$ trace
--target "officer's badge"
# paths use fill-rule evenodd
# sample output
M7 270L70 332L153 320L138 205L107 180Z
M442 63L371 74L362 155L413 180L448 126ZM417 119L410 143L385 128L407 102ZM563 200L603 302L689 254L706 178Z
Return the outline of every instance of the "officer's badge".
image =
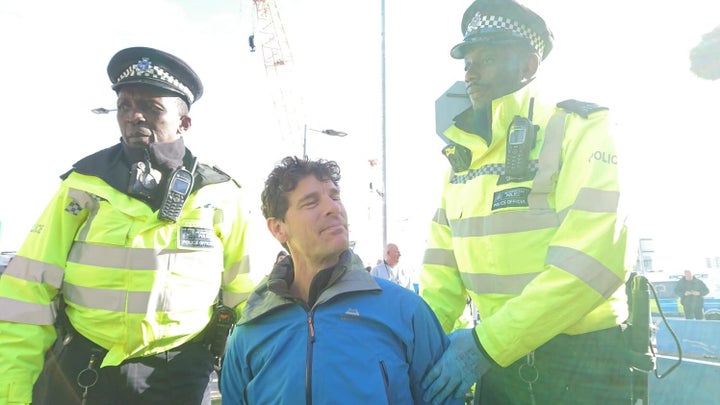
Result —
M192 249L213 248L215 247L213 235L214 235L213 230L209 228L194 227L188 226L181 226L179 230L178 241L178 247Z
M65 211L75 216L77 216L82 210L82 206L78 203L76 201L72 201L66 206Z
M604 110L608 110L608 108L592 103L580 101L573 99L570 99L557 103L557 107L562 108L568 111L576 113L584 118L588 118L591 114L595 112Z
M461 145L456 144L452 143L443 148L442 152L449 161L452 167L454 172L460 172L467 171L471 165L472 159L472 152L467 148Z
M136 67L139 73L145 73L151 71L153 66L152 67L152 62L147 57L143 57L142 59L137 62Z

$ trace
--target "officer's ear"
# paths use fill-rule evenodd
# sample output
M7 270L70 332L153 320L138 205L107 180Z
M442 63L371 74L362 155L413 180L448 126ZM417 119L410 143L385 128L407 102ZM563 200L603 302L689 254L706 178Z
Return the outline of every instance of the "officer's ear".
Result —
M523 80L521 81L526 82L532 80L535 76L539 67L540 60L540 56L535 52L527 52L523 61L521 64L521 72Z
M183 115L180 120L179 133L183 133L188 131L190 128L192 124L192 119L187 115Z
M178 114L180 115L180 124L177 131L178 134L182 134L188 131L192 124L192 120L189 115L189 105L180 97L175 97L178 110Z

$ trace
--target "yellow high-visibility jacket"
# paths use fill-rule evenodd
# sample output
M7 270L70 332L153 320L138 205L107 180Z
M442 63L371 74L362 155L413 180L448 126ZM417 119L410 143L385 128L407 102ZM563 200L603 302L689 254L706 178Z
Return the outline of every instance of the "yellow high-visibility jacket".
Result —
M123 360L159 353L178 346L199 335L209 322L213 305L222 286L224 304L236 308L237 315L253 287L249 274L246 207L241 206L241 189L230 177L210 166L199 164L195 176L195 185L176 223L162 221L149 205L125 194L98 177L73 171L68 174L0 279L0 403L30 403L33 386L43 367L44 355L56 338L54 324L57 312L53 300L60 291L64 295L69 322L79 333L108 350L101 366L119 365ZM102 152L111 160L117 160L119 149L110 148Z
M566 109L541 103L532 88L527 87L493 101L491 112L491 142L459 124L459 118L473 113L466 110L444 134L449 145L445 155L458 154L463 146L472 154L467 169L449 170L444 183L440 205L433 220L420 279L420 293L436 313L444 329L449 332L465 307L467 294L471 297L481 319L475 330L485 351L501 366L507 366L559 334L579 334L608 328L626 321L628 309L624 288L626 231L618 216L619 186L616 149L609 133L608 112L589 104L571 101ZM533 123L539 127L536 144L530 153L529 165L530 175L519 179L509 179L504 175L508 127L516 114L527 118L531 98L534 102Z

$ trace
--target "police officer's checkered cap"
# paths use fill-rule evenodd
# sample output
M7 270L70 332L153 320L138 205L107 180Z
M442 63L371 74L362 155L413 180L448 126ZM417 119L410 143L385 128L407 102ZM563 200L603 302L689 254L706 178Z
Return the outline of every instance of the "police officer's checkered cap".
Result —
M121 50L114 55L108 64L107 73L113 85L112 88L117 91L123 86L131 84L138 84L160 88L175 93L186 101L189 106L199 99L203 92L203 85L195 71L186 63L178 57L160 50L146 47L134 47Z
M485 30L489 31L509 31L514 35L527 39L539 55L542 56L544 52L544 42L536 32L530 29L525 25L511 19L502 16L484 15L478 12L471 21L467 28L465 37L471 39L476 32Z
M458 59L463 58L469 46L479 43L503 43L511 41L527 41L543 60L547 56L552 48L553 37L542 18L532 11L513 0L476 0L464 13L461 25L461 30L464 36L464 41L451 49L451 56Z

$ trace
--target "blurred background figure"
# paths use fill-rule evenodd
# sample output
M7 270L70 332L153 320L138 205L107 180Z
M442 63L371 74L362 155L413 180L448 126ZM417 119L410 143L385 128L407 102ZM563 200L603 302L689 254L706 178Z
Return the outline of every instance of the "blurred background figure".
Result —
M716 28L702 36L701 40L690 52L690 60L691 64L690 69L694 74L701 78L709 80L717 80L720 76L720 26L717 26Z
M674 291L680 298L684 313L686 319L695 319L700 320L704 319L704 296L708 294L709 290L703 281L695 277L690 270L684 270L684 278L678 280Z
M371 275L389 280L408 289L415 291L411 277L403 268L399 266L399 262L401 254L397 245L393 243L389 243L386 247L384 256L384 260L379 263L370 271Z

